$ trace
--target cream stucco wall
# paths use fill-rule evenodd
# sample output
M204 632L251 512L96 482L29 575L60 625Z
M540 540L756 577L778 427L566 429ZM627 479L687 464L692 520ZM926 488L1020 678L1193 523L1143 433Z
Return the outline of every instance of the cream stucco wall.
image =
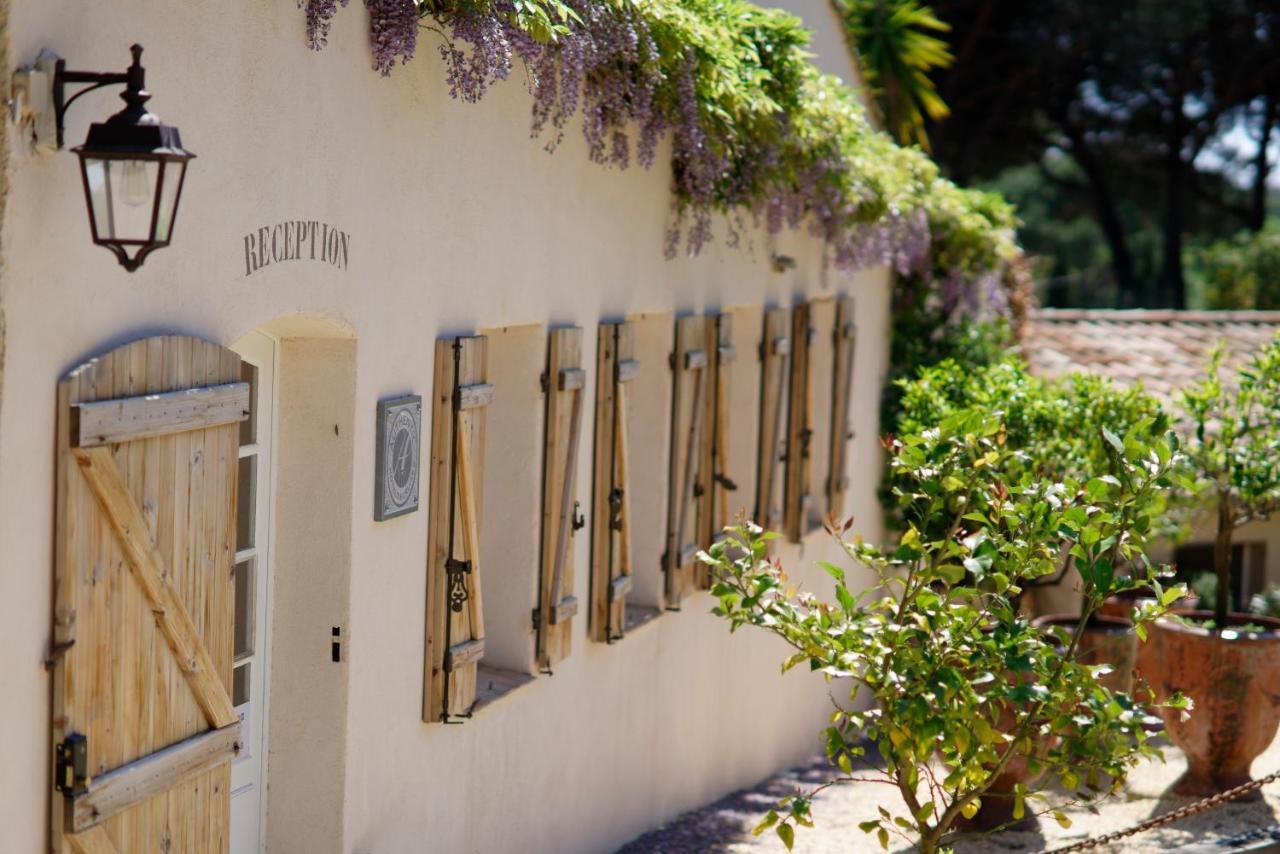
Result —
M418 59L385 81L370 70L365 14L357 2L339 12L328 50L309 52L294 0L247 4L16 0L9 15L11 63L29 63L47 45L79 69L123 68L131 41L144 43L153 106L200 156L191 167L174 242L130 276L90 241L74 155L36 156L15 147L9 158L3 293L8 325L0 430L0 746L0 821L5 851L41 851L47 834L49 685L42 663L49 637L56 379L69 367L118 342L158 331L185 332L226 343L264 326L282 338L281 432L278 471L278 500L277 532L321 578L305 612L297 574L279 574L275 591L277 660L276 688L324 661L322 697L342 700L299 722L297 701L272 712L271 755L286 754L269 780L272 851L301 850L287 828L314 812L305 851L369 852L605 851L677 814L816 751L827 688L803 673L779 677L780 646L749 631L730 638L703 593L613 646L589 643L582 616L574 623L574 654L559 667L457 727L421 723L427 512L372 522L376 400L410 390L430 395L433 341L439 335L530 323L584 327L584 364L594 365L595 324L601 319L792 302L805 295L852 293L859 321L849 504L866 536L878 537L876 410L887 350L888 275L880 270L845 277L825 265L821 246L804 233L753 237L751 251L713 245L698 259L663 260L662 241L669 214L668 170L613 172L588 163L575 125L553 157L528 138L529 98L519 80L500 86L476 106L450 101L432 39L424 35ZM243 236L260 227L299 218L332 224L352 235L348 270L309 261L278 262L246 277ZM811 560L835 552L820 534L782 553L801 581L827 591ZM96 93L77 101L67 120L72 142L118 104L112 93ZM322 503L326 540L308 544L301 535L306 501ZM737 333L744 375L753 372L758 323ZM329 664L328 627L345 619L344 663ZM587 538L579 537L576 595L588 601ZM776 275L766 259L772 249L797 259L796 269ZM643 531L639 551L660 552L661 529ZM504 462L529 483L539 458ZM657 584L656 562L645 557L638 589ZM579 469L579 495L589 495L589 441ZM321 738L333 738L310 762L295 761ZM316 471L307 470L307 453L330 455ZM318 432L305 434L307 407L314 407ZM653 509L666 500L658 494L640 497ZM338 327L345 344L322 343ZM664 472L663 458L641 461Z

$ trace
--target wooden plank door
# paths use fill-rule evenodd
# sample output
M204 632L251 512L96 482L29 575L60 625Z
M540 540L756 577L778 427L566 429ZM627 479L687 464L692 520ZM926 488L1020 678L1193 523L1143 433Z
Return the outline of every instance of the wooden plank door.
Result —
M478 665L484 654L484 632L480 543L486 407L493 397L493 387L487 383L487 339L481 335L437 340L433 403L427 585L426 641L423 721L434 722L469 716L476 699Z
M572 595L575 574L572 541L576 530L583 525L576 496L576 488L586 376L581 366L582 329L576 327L553 330L550 334L546 377L546 418L544 436L544 459L541 572L536 629L536 651L538 667L546 669L568 656L571 650L572 617L578 612L578 600Z
M723 529L729 524L729 494L738 488L728 470L729 450L728 414L730 410L730 367L736 356L733 340L732 315L722 313L705 317L705 338L709 345L707 392L704 396L704 413L697 469L699 474L695 487L697 506L697 542L705 549L722 536ZM694 583L700 589L709 589L711 582L709 567L695 559L694 568Z
M844 498L847 487L846 468L848 443L853 437L849 420L856 341L853 299L846 294L837 299L834 335L834 353L829 471L826 486L828 512L839 518L844 512Z
M810 444L813 435L812 422L812 398L813 394L810 355L810 346L812 342L811 306L807 301L795 305L792 312L788 410L785 459L784 515L783 528L788 540L798 543L806 530L811 495L810 491L811 477Z
M627 595L632 585L630 465L628 384L639 373L640 365L635 358L635 328L630 322L601 323L598 333L591 541L591 607L589 630L592 640L612 643L624 636Z
M157 336L124 344L73 369L58 384L55 576L52 652L54 772L52 848L61 854L128 854L132 852L227 852L229 841L229 762L239 750L240 727L229 692L233 653L234 602L232 561L235 550L239 422L249 414L249 385L240 381L240 359L233 351L194 337Z
M669 458L667 540L664 554L665 588L665 606L670 609L678 608L681 602L694 588L694 566L700 545L695 514L700 482L709 478L699 469L706 412L705 399L708 393L708 373L707 330L705 317L689 316L676 320L675 343L671 359L673 378L670 454Z
M784 460L787 437L786 429L788 413L786 405L791 346L788 309L779 307L765 312L760 351L761 366L760 425L757 459L755 522L769 531L780 531L783 523L783 478L780 463Z

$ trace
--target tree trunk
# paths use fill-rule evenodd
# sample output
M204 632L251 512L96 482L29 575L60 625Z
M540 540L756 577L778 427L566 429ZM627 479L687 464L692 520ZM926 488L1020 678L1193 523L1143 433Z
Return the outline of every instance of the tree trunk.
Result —
M1127 237L1110 184L1103 168L1088 146L1078 129L1071 128L1067 131L1071 144L1070 153L1081 169L1089 183L1097 222L1103 233L1108 245L1113 273L1120 292L1133 296L1136 291L1132 257L1127 242Z
M1163 253L1162 268L1159 281L1159 301L1163 307L1178 309L1185 308L1185 283L1182 258L1186 165L1183 160L1181 150L1184 137L1184 119L1179 104L1167 139L1166 166L1166 195L1163 222Z
M1228 493L1218 492L1218 524L1214 547L1214 567L1217 583L1214 610L1214 621L1216 629L1226 628L1228 612L1231 582L1231 551L1233 528L1233 521Z
M1251 189L1251 199L1248 226L1252 231L1257 232L1263 229L1266 221L1267 181L1270 174L1270 166L1268 158L1268 149L1280 109L1280 99L1273 90L1267 94L1264 103L1258 149L1255 159L1254 183Z

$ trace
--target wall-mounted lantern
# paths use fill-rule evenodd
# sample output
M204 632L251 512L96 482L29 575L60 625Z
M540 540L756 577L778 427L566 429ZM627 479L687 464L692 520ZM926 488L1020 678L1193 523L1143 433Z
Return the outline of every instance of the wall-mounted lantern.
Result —
M79 96L101 87L122 84L126 87L121 96L127 107L103 122L92 124L84 143L74 149L79 157L92 234L94 242L111 250L130 273L140 267L148 254L169 244L174 228L187 162L196 156L182 147L178 128L165 125L143 105L151 96L144 88L145 71L140 62L143 47L132 45L133 64L124 73L103 73L65 70L65 60L58 59L53 81L53 95L58 148L63 146L65 111ZM92 84L65 99L66 85L84 83Z

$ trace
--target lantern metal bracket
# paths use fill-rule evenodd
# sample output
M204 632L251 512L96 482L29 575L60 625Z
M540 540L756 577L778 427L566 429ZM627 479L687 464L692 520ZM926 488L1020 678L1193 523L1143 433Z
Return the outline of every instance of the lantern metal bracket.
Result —
M64 146L65 130L64 120L66 111L74 101L89 92L111 85L124 85L128 88L122 97L132 105L131 96L142 96L141 101L148 99L144 89L145 72L140 62L142 46L134 43L130 49L134 60L126 72L96 72L68 70L64 59L56 59L53 83L53 100L56 128L56 147L61 150ZM66 86L79 83L91 84L66 98Z

